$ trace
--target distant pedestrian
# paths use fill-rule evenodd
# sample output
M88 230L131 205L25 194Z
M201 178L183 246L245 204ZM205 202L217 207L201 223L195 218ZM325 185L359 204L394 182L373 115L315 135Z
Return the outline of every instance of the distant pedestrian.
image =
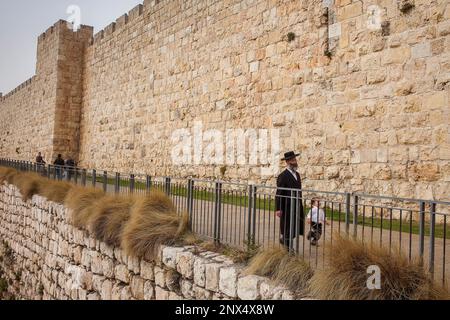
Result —
M45 162L41 154L41 152L38 152L38 155L36 157L36 161L34 161L38 164L45 164Z
M45 169L45 165L46 163L42 156L41 152L38 152L38 154L35 161L37 165L37 171L44 175L46 174Z
M63 159L61 154L58 154L58 156L56 160L54 161L56 176L58 180L61 180L62 176L62 170L65 164L65 163L64 159Z
M70 158L66 160L65 165L66 172L67 176L67 179L70 181L73 174L75 170L76 165L74 160L71 158Z

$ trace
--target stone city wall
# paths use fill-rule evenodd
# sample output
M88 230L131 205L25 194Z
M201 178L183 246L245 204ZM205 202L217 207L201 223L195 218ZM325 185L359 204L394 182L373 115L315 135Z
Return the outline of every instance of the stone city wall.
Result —
M1 185L0 190L0 269L9 284L8 293L20 299L128 300L133 299L143 300L218 299L252 300L263 299L300 299L293 292L274 284L266 278L242 274L243 266L232 262L228 257L212 252L198 250L193 247L160 247L158 261L150 262L125 255L121 249L110 247L71 225L69 210L40 196L34 196L31 201L24 202L18 189L12 185Z
M191 133L196 123L201 123L203 130L214 129L224 133L226 129L279 129L280 150L301 150L300 169L305 188L332 191L355 191L400 197L449 200L450 178L449 102L450 96L450 3L443 0L147 0L90 38L88 28L75 51L83 54L70 56L77 79L66 79L67 84L76 83L75 91L58 89L63 101L72 101L72 111L57 117L58 128L38 135L31 132L40 126L47 127L43 119L34 117L30 127L21 131L24 123L17 108L31 108L29 94L18 93L0 101L0 115L8 114L8 123L1 123L2 136L14 126L14 138L7 138L0 150L0 156L19 159L32 158L37 150L45 150L47 158L55 156L42 148L48 147L75 156L84 167L163 176L189 176L275 184L275 175L260 175L264 164L207 163L208 157L198 163L175 165L171 154L173 147L172 134L179 128ZM72 40L67 37L60 41L68 49ZM62 146L71 137L75 140L65 150ZM190 140L192 148L207 144ZM26 153L15 153L16 148L27 149Z

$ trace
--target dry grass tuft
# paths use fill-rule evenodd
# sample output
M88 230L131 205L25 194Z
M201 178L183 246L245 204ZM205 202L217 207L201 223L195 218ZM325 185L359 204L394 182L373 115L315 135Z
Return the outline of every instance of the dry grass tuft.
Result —
M276 282L284 285L290 289L299 293L306 294L308 287L308 282L313 275L313 271L305 261L300 257L288 254L287 249L280 247L272 248L262 251L252 258L248 266L245 271L246 274L253 274L270 278Z
M34 195L39 194L43 187L47 182L41 177L37 173L22 172L18 172L17 174L11 175L9 179L11 180L8 182L13 184L19 189L21 194L24 201L30 200Z
M5 181L9 183L10 184L12 184L13 181L15 176L20 172L12 168L6 167L0 167L0 184L3 184Z
M279 247L275 247L264 250L257 254L250 262L248 266L245 271L246 274L252 274L269 277L273 277L278 266L283 258L288 254L286 249Z
M235 247L223 244L218 244L213 241L205 241L198 238L197 242L192 244L197 246L198 251L208 251L215 252L228 257L235 263L245 264L249 262L249 260L255 256L259 252L256 250L245 250ZM190 242L185 244L190 245Z
M411 261L398 253L389 253L388 249L365 245L359 241L341 237L333 241L333 246L329 249L330 255L330 263L326 269L317 271L310 282L310 289L313 296L320 299L347 300L417 300L440 299L449 299L448 292L434 284L418 261ZM367 281L370 275L367 271L369 266L379 266L381 273L381 290L368 290Z
M61 204L63 204L66 197L68 193L74 186L74 185L67 182L47 180L42 185L41 189L39 190L39 194L44 197L48 200Z
M97 239L104 241L107 244L111 246L120 246L123 230L126 223L129 219L131 214L131 209L137 197L129 196L120 196L106 196L101 198L92 205L92 213L89 218L89 231L95 235Z
M138 198L132 209L131 217L126 224L123 231L122 246L128 254L133 256L142 257L148 260L154 260L156 256L159 245L170 245L182 240L183 236L187 232L188 220L187 216L179 217L170 199L164 193L157 191L153 191L147 196Z
M104 197L105 193L101 190L93 188L90 188L73 186L68 192L65 198L64 203L66 207L72 210L72 215L73 223L75 227L83 229L87 229L92 212L92 208L94 203Z
M188 246L193 245L200 245L203 241L199 236L190 231L188 231L181 237L182 243Z

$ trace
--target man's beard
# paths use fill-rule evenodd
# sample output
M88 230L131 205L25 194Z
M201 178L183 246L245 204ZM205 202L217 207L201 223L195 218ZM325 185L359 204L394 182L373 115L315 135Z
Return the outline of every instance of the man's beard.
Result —
M290 164L289 166L291 170L297 170L298 169L298 165L294 165Z

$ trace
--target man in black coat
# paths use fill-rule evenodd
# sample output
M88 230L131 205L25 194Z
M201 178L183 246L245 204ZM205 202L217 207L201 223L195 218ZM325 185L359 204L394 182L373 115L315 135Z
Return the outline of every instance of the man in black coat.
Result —
M292 151L286 153L282 160L286 161L287 169L280 174L277 180L276 205L276 213L280 220L280 243L287 247L292 249L293 244L291 239L304 234L304 213L302 201L302 190L301 177L297 171L298 167L297 158L300 154L296 154Z

